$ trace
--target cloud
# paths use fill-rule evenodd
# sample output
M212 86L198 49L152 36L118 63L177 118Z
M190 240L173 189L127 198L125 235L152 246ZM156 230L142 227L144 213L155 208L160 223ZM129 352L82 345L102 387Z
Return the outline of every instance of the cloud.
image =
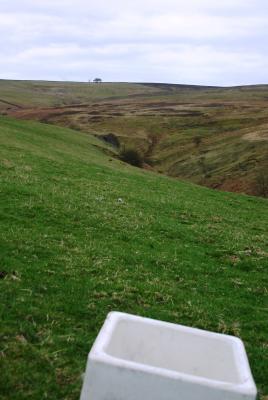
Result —
M216 84L247 83L267 82L267 56L266 45L268 38L267 18L268 14L267 2L263 0L226 0L222 2L207 0L165 0L138 0L134 2L129 0L99 0L93 3L83 0L39 0L15 0L1 5L0 26L1 44L0 76L5 77L52 79L69 79L85 80L95 75L102 75L105 80L152 81L161 81Z

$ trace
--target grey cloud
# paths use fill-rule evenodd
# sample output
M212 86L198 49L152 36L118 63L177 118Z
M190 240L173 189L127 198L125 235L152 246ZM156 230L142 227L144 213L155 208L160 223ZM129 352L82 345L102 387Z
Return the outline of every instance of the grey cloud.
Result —
M101 0L93 3L83 0L48 0L44 1L22 0L1 4L0 25L1 44L0 77L87 80L89 76L100 75L107 80L150 81L167 81L191 83L222 84L267 82L267 55L266 46L268 33L267 22L267 2L262 0L242 0L218 2L207 0L190 0L186 1L172 0L135 0L115 1Z

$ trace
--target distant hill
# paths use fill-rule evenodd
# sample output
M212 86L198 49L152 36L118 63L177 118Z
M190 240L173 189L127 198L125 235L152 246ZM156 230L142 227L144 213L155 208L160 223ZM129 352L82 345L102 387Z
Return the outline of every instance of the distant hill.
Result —
M2 81L0 83L0 112L17 118L31 119L67 127L96 135L102 137L111 133L116 136L121 148L128 147L136 149L144 159L144 166L164 174L193 182L213 188L268 197L268 85L242 86L228 88L155 83L104 83L100 84L82 83L15 81Z

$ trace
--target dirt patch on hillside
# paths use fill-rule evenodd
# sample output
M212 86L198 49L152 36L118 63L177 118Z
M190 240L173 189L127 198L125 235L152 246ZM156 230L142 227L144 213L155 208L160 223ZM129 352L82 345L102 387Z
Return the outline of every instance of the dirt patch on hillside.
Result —
M248 182L246 179L238 178L234 178L230 179L227 179L216 188L225 191L240 193L250 194L250 195L254 194L252 183Z
M80 108L76 107L74 108L66 107L57 107L53 108L39 108L27 109L13 110L9 112L9 116L17 118L20 119L37 120L41 122L47 122L55 118L65 116L70 116L85 113L84 108Z
M268 141L268 124L264 126L262 126L256 131L247 133L241 137L245 140L250 141Z

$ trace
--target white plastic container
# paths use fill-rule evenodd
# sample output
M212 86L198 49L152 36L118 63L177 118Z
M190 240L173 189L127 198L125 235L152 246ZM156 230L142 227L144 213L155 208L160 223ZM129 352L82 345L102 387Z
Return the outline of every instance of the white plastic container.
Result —
M80 400L255 400L257 392L251 373L243 343L240 339L234 337L173 324L116 312L112 312L108 316L89 354L86 372Z

